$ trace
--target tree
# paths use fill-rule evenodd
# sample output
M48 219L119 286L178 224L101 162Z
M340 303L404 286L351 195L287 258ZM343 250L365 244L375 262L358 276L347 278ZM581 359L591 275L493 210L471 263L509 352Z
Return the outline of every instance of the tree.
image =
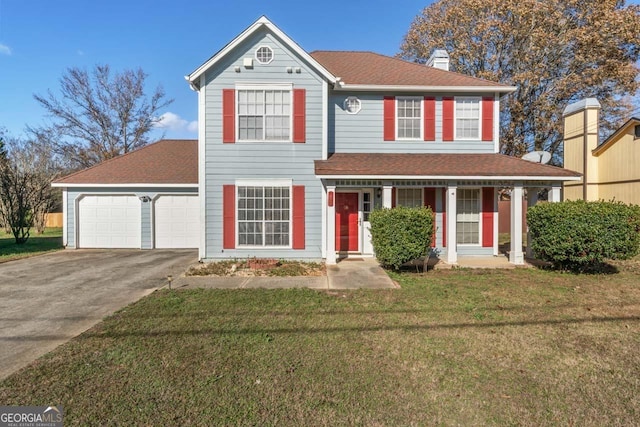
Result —
M452 70L478 77L516 86L516 92L504 98L501 104L501 152L519 157L529 150L548 150L554 154L554 162L559 164L562 153L562 112L566 105L586 97L596 97L603 106L601 113L603 133L611 132L629 117L633 98L639 87L637 62L640 56L640 6L625 6L625 1L613 0L440 0L427 7L413 21L401 47L401 57L424 64L435 48L444 48L449 52Z
M25 244L30 235L30 229L35 225L38 231L44 230L44 216L56 202L57 193L51 187L51 183L56 175L55 160L44 148L34 141L22 141L18 139L9 139L6 150L2 150L4 155L0 157L0 219L14 236L16 244Z
M119 73L112 74L109 65L97 65L91 72L78 68L69 68L60 80L60 97L55 96L50 90L46 96L34 95L35 100L45 109L53 120L51 124L36 128L27 128L36 139L50 141L56 153L60 154L75 168L85 168L141 147L149 143L148 135L154 125L160 121L159 111L174 101L165 99L165 92L159 85L150 97L146 97L144 84L147 76L142 70L125 70Z

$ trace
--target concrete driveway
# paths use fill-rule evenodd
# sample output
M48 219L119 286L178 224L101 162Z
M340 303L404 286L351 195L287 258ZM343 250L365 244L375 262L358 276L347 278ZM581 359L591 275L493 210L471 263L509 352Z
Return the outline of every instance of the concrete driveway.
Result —
M170 273L175 277L182 273L189 264L197 261L197 250L69 250L0 264L0 380L99 322L106 316L167 284L167 277Z

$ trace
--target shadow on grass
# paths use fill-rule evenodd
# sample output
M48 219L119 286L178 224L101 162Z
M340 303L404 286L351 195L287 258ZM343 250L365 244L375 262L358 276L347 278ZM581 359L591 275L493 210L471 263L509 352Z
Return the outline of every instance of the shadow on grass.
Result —
M0 261L12 259L39 253L47 252L64 248L63 247L62 242L62 237L58 236L32 236L25 244L16 244L14 237L8 237L0 238Z
M619 322L623 321L632 322L640 321L640 316L592 317L569 319L528 320L518 321L488 322L476 323L470 322L435 324L418 324L383 326L366 326L362 325L352 326L310 328L306 327L290 328L244 328L238 329L210 328L179 330L149 331L130 330L106 331L95 332L90 331L83 335L86 338L110 338L178 336L191 336L216 334L227 335L276 334L302 334L366 332L402 331L407 332L423 330L442 330L468 328L474 329L479 328L485 329L489 328L534 326L579 324L596 322L601 323ZM47 339L47 336L26 338L34 341Z

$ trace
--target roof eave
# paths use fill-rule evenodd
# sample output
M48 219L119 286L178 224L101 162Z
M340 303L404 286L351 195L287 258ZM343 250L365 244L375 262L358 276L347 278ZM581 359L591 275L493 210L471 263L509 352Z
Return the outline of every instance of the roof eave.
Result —
M477 93L496 92L505 94L514 92L517 88L513 86L439 86L417 85L385 85L363 84L350 84L340 82L333 87L337 91L379 91L402 92L437 92L460 93Z
M303 49L292 39L288 36L275 25L265 16L261 17L199 67L187 76L184 77L195 91L199 90L200 77L208 70L232 51L245 40L262 27L265 27L282 40L295 52L308 62L319 74L331 83L335 84L336 78L324 67Z
M365 174L361 175L355 174L320 174L316 173L315 176L321 179L400 179L404 180L409 179L413 180L417 179L422 180L483 180L506 181L578 181L582 178L579 176L537 176L515 175L506 175L502 176L494 175L475 175L471 176L459 175L394 175L372 174Z
M198 188L198 183L184 183L180 184L170 183L102 183L76 183L54 182L50 186L58 188L75 188L79 187L90 188L121 188L123 187L132 188Z
M629 127L633 125L640 124L640 118L633 117L628 120L602 143L599 146L592 150L592 155L598 156L608 149L611 146L615 144L621 135L625 133Z

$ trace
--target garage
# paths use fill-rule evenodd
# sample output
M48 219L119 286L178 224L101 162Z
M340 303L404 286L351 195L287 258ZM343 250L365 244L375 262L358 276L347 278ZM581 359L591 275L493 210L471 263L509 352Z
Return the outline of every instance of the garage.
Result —
M129 195L86 195L81 198L78 204L78 247L83 248L141 248L141 203L137 196Z
M200 236L200 209L198 195L161 195L155 201L154 206L155 248L198 248Z

